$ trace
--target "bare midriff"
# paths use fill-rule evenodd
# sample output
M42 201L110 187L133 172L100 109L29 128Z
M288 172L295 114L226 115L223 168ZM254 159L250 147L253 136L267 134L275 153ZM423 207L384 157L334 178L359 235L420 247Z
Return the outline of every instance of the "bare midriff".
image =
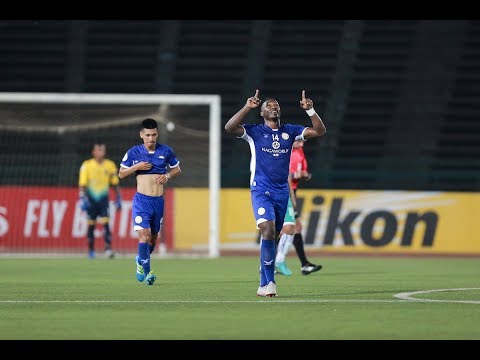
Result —
M137 192L149 196L163 196L163 185L156 182L157 177L158 178L159 174L142 174L137 176Z

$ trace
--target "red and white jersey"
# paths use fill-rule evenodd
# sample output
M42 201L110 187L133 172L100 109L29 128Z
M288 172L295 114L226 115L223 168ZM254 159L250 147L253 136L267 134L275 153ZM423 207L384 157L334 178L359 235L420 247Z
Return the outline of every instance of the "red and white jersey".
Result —
M290 174L294 174L296 172L302 171L307 172L308 170L307 162L303 148L304 147L295 147L297 148L292 148L292 151L290 159L290 165L289 170ZM293 190L297 189L298 185L298 180L293 177L292 178L292 186Z

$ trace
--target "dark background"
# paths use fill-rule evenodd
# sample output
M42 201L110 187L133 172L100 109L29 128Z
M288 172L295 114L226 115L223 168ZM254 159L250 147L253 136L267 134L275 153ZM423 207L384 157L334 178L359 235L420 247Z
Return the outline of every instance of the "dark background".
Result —
M222 187L248 187L250 153L247 144L223 132L223 124L259 89L261 98L276 97L282 108L282 121L309 125L309 118L299 106L301 91L305 90L327 126L327 135L306 143L305 148L313 178L303 188L344 189L374 189L479 191L480 184L480 20L191 20L0 20L0 92L136 93L145 94L219 94L222 100ZM19 161L31 171L43 174L36 182L46 185L76 185L79 163L90 154L89 134L77 134L66 141L57 135L45 134L41 139L24 133L0 130L0 184L22 184L24 174L19 167ZM106 139L110 158L121 160L125 149L133 144L117 140L118 134L106 132L100 136ZM60 165L71 170L64 176L57 176L58 159L48 155L60 152L70 154ZM44 156L38 161L27 161L33 151ZM258 114L247 121L262 121Z

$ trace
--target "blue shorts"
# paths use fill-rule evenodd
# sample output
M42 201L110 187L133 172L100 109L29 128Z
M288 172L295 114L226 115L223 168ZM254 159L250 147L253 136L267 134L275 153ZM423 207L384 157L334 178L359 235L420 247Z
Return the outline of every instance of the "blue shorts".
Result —
M151 235L159 234L163 220L164 206L164 196L153 197L136 192L133 198L132 211L132 218L134 229L135 230L151 228Z
M289 192L275 193L267 191L261 191L256 189L251 191L251 198L254 215L256 219L257 226L264 221L275 221L276 232L280 232L282 228L287 208L289 197Z

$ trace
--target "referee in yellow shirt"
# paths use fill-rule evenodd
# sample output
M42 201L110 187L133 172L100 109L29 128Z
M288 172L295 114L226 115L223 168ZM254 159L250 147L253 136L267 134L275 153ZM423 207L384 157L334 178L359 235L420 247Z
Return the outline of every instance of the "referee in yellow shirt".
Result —
M103 225L104 231L105 255L110 258L113 258L111 231L109 227L109 190L111 186L115 189L116 197L115 204L117 209L121 209L121 196L119 187L118 168L112 160L106 158L106 145L101 142L97 142L93 145L92 152L92 158L83 162L80 168L79 175L79 187L80 207L88 214L88 230L87 234L88 242L88 256L93 259L96 255L95 251L94 236L94 232L98 217Z

